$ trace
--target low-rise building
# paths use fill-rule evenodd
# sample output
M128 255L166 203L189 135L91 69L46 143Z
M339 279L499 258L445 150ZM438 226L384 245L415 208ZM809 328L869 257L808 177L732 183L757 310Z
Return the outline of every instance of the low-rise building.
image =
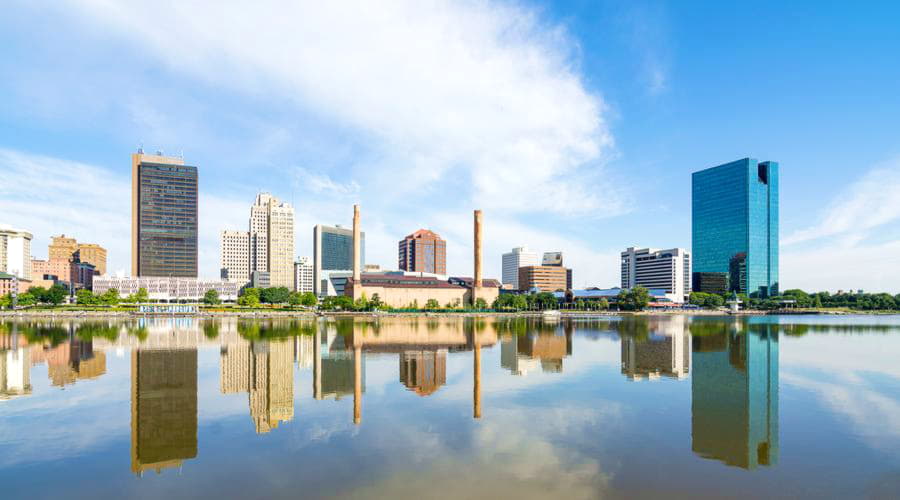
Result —
M569 270L565 267L552 265L543 265L539 266L527 266L519 268L519 290L524 291L536 290L540 292L549 292L564 291L568 289L570 276Z
M170 301L200 301L208 290L216 290L221 301L236 301L241 287L239 283L229 281L192 278L164 277L104 277L95 277L93 284L94 294L102 294L111 289L116 289L121 297L137 293L141 288L145 288L151 300Z

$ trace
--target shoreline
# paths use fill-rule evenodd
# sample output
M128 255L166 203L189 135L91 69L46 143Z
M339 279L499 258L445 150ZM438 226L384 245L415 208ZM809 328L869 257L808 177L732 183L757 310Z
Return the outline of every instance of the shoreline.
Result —
M470 317L545 318L550 320L566 318L598 318L622 316L654 316L665 315L710 316L822 315L831 316L856 315L899 315L900 311L803 310L794 312L742 311L735 313L705 310L675 311L670 310L654 311L559 311L559 315L547 317L542 312L528 311L510 312L478 311L464 312L429 311L411 312L355 311L318 311L302 310L286 311L282 310L224 311L200 311L188 313L143 313L135 311L68 310L40 309L34 310L0 311L0 319L42 319L119 318L210 318L283 319L304 319L353 317L372 318L432 317L439 318Z

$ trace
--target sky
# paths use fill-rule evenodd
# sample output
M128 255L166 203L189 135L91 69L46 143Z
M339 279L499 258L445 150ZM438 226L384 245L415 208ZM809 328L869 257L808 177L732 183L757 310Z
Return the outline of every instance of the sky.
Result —
M449 273L472 274L472 210L485 211L485 275L499 278L502 252L523 244L537 251L563 251L577 286L619 286L619 252L630 246L691 248L690 172L746 157L780 162L781 288L900 292L900 29L897 3L754 2L744 6L717 2L579 1L459 1L309 2L262 0L249 7L237 2L11 0L0 15L0 222L33 232L33 256L45 259L50 236L62 233L107 247L110 271L130 269L130 155L139 148L179 155L200 170L200 275L218 277L220 230L245 228L255 193L265 190L295 206L297 256L312 254L312 228L316 223L351 225L353 203L361 203L367 262L395 268L397 240L422 227L446 238Z

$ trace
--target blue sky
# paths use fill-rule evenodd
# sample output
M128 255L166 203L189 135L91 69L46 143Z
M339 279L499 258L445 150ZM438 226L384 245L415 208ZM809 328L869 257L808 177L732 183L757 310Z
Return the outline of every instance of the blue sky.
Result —
M325 6L318 2L259 1L252 9L215 3L83 1L7 3L0 24L0 222L32 230L35 257L45 257L50 234L65 233L109 247L111 270L128 268L130 155L138 147L180 154L201 169L201 275L217 275L219 230L245 227L250 204L259 189L296 204L298 255L309 255L314 223L350 223L352 203L362 203L369 261L394 266L397 239L424 226L448 239L448 267L453 274L471 273L471 209L485 209L486 271L499 276L500 253L523 243L539 251L563 250L579 285L618 285L618 252L628 246L690 247L690 172L747 156L781 162L782 284L787 287L900 291L900 34L900 7L888 2L867 3L865 7L807 2L727 5L715 2L370 2Z

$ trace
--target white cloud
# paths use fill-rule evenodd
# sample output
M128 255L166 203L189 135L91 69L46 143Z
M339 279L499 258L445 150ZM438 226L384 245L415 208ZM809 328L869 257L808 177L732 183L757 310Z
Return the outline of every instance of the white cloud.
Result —
M900 240L892 239L893 229L900 220L900 157L874 167L827 204L817 223L807 228L796 231L782 239L781 280L784 288L800 288L812 290L863 289L870 291L900 292Z
M900 219L900 157L872 169L828 204L818 224L796 232L784 238L783 243L789 245L836 235L858 234L868 230Z
M464 194L484 207L513 212L551 211L561 213L611 214L623 211L620 194L599 173L612 139L603 118L604 102L585 88L570 59L573 44L559 28L541 25L530 10L512 5L483 2L417 2L409 1L340 3L263 1L247 9L243 4L191 2L118 2L98 0L70 3L72 8L100 24L102 30L136 42L172 68L211 83L255 95L276 95L365 135L374 154L354 167L368 189L389 184L395 191L416 192L440 181L472 183Z

